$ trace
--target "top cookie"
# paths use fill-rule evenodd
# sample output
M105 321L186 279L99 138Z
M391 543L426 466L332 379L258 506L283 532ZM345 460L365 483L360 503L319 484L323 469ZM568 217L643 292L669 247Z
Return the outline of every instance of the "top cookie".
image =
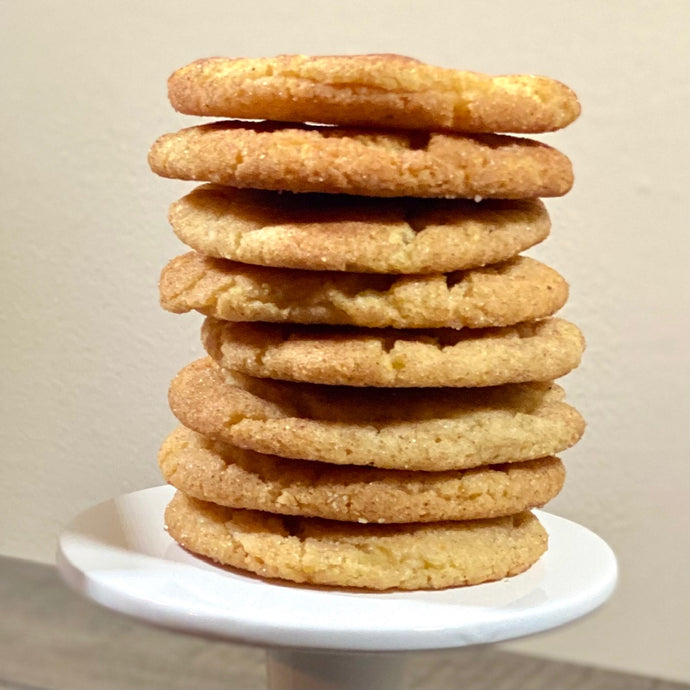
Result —
M168 79L169 102L180 112L196 115L364 126L442 130L480 133L485 132L537 133L560 129L579 117L580 105L573 91L560 82L542 76L528 75L494 76L433 66L402 55L360 55L326 56L283 55L269 58L230 58L218 57L198 60L178 70Z

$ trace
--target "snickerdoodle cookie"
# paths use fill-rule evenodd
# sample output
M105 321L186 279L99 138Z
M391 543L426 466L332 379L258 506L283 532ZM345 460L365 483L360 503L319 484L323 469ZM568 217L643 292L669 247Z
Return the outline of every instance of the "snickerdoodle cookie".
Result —
M181 426L165 440L157 457L163 477L172 485L192 497L230 507L357 522L393 523L477 519L509 515L542 505L557 495L563 485L565 470L560 460L554 457L456 471L434 472L416 472L336 465L327 463L283 458L261 454L210 439Z
M284 457L354 465L369 465L383 468L432 471L459 469L538 458L558 453L576 443L584 431L583 419L576 410L564 402L564 390L552 383L534 383L475 389L370 389L290 383L267 379L256 379L223 370L207 358L186 365L172 381L169 392L170 409L183 425L208 437L262 453Z
M253 376L336 385L389 387L475 387L534 381L547 381L561 377L578 366L585 346L583 335L575 325L561 318L553 318L500 328L474 329L432 329L420 331L393 329L361 329L346 327L302 326L290 324L236 323L207 318L202 327L202 340L206 350L221 366Z
M352 325L367 327L420 328L478 328L509 325L551 315L565 303L568 295L568 283L553 269L531 258L519 256L498 264L445 274L426 274L404 275L315 271L306 271L250 265L213 258L191 251L174 259L162 271L159 287L161 305L168 311L179 313L194 310L223 320Z
M374 589L436 589L475 584L514 575L527 569L547 550L547 533L532 513L524 512L512 516L480 520L395 524L364 524L280 515L263 512L228 508L189 497L178 491L166 509L165 520L168 533L186 549L220 563L255 573L266 578L278 578L301 583Z
M208 184L197 188L171 205L168 218L178 238L202 254L246 263L298 269L388 273L444 273L503 261L544 240L549 235L550 221L543 203L537 199L515 200L488 200L481 203L462 199L417 199L408 197L391 199L338 195L298 194L234 188Z
M522 198L561 196L569 191L573 182L572 166L568 158L556 149L534 140L495 134L464 135L435 132L343 129L339 127L222 121L188 128L161 136L151 147L148 160L152 171L164 177L211 182L235 187L303 192L322 192L384 197L411 196L421 197Z
M555 80L538 75L514 75L494 76L433 66L405 56L388 54L328 56L284 55L260 58L234 58L216 57L197 60L173 73L168 81L169 98L174 108L184 113L196 115L371 126L456 130L470 132L542 132L562 128L577 118L580 108L577 98L570 88Z

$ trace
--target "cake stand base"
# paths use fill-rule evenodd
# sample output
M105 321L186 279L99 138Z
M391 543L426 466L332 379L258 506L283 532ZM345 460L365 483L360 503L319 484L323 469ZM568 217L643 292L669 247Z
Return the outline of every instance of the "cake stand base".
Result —
M617 578L616 558L605 542L582 526L542 511L535 512L549 534L549 550L530 570L515 577L471 587L432 591L370 593L269 582L235 570L216 566L185 551L164 531L163 510L175 491L171 487L161 486L120 496L93 507L78 515L60 535L56 562L63 579L77 591L101 605L150 623L190 633L266 647L269 687L273 690L332 690L404 688L405 651L445 649L501 641L547 630L577 619L603 604L613 592Z
M364 689L381 690L404 690L407 686L405 682L405 668L407 664L407 655L399 653L375 653L321 652L304 650L275 649L267 651L267 677L269 690L360 690Z

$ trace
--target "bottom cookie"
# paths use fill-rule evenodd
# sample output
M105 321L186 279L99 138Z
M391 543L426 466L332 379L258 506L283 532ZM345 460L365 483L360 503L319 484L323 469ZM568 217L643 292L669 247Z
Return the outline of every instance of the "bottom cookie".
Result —
M306 584L385 590L390 589L438 589L476 584L496 580L522 572L535 563L547 548L547 534L535 516L528 511L507 517L473 521L399 525L351 524L315 518L286 517L257 511L231 509L194 499L178 491L164 513L168 533L186 549L222 564L253 572L262 577L283 579Z

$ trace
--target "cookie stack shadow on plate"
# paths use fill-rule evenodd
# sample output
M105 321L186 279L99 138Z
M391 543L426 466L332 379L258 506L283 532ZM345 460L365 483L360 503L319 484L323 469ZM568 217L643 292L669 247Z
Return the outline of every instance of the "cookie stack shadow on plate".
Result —
M178 490L166 511L166 527L174 539L192 552L261 576L311 584L374 589L426 589L475 584L517 574L534 564L547 548L547 534L531 511L559 493L566 473L558 454L580 440L585 424L554 381L578 366L585 342L576 326L554 315L568 299L568 284L555 270L521 253L549 236L550 220L540 197L564 195L573 183L570 162L561 152L533 140L504 134L551 131L568 125L580 112L575 94L556 80L526 75L495 77L434 67L408 58L390 55L199 60L175 72L168 82L170 101L179 112L227 119L160 136L149 153L150 168L161 176L206 182L171 205L169 218L176 235L193 250L172 260L160 275L161 306L172 312L198 311L205 316L201 336L207 356L184 367L168 391L171 409L182 425L165 440L158 458L164 478Z

